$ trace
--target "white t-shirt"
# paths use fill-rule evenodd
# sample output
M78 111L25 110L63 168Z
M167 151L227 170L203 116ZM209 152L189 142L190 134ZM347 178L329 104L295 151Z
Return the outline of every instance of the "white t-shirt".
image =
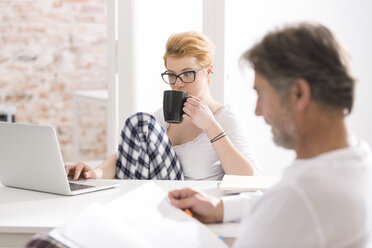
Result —
M216 153L206 133L204 131L191 141L181 145L173 146L176 153L182 166L184 175L186 180L221 180L224 174L224 171ZM226 134L239 151L247 157L253 163L255 174L259 171L257 163L254 159L245 127L234 109L229 105L224 105L214 116L217 121L222 127ZM166 131L169 125L164 120L162 108L154 112L154 116Z
M231 198L223 197L224 211L224 221L237 220L243 216L238 237L233 247L287 247L335 248L344 247L356 248L363 247L371 247L372 243L367 244L372 235L372 208L372 157L370 147L364 141L359 141L356 146L325 153L312 159L298 159L284 172L282 181L259 197L251 197L247 195L236 196Z

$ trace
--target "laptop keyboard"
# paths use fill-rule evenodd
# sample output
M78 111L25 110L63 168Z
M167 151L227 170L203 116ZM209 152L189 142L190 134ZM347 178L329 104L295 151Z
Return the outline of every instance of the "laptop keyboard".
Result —
M69 182L69 184L71 191L74 191L84 189L91 188L95 186L86 185L75 183L73 183Z

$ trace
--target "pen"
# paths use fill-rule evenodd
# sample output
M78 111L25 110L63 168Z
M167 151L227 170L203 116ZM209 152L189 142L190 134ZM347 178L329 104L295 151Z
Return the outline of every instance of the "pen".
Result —
M212 229L210 229L219 239L223 241L224 239L224 237L216 232ZM188 209L184 209L183 211L188 215L192 217L193 217L193 216L192 212Z
M224 237L216 232L212 229L210 229L219 239L223 241L224 239Z
M188 209L185 209L184 212L188 215L192 217L193 217L193 216L192 212Z

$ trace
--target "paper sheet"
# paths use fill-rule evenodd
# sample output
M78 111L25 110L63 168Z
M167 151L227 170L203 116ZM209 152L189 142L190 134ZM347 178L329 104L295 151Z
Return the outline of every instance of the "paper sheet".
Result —
M64 238L78 247L177 247L181 248L198 247L227 247L225 243L218 238L213 232L204 225L170 204L167 194L153 182L149 182L116 199L103 206L96 204L90 206L60 228L51 233L57 239L63 242Z
M83 210L74 218L61 227L53 230L49 235L65 244L66 245L72 248L85 247L139 247L149 248L154 247L139 236L139 235L125 225L118 223L111 214L106 212L105 208L101 205L97 203L94 203Z

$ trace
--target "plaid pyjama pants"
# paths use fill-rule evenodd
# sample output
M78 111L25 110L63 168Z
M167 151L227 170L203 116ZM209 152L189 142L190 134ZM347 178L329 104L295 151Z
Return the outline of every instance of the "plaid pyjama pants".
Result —
M126 121L121 133L121 141L118 147L118 155L116 163L116 179L156 179L179 180L183 179L182 167L167 135L165 131L152 115L140 112L129 117ZM26 246L28 248L66 248L66 246L51 237L46 233L39 233L30 240Z
M118 147L118 156L116 162L116 179L146 179L175 180L182 180L184 179L181 165L168 137L165 131L152 115L142 112L138 112L129 117L126 121L121 133L121 141Z

